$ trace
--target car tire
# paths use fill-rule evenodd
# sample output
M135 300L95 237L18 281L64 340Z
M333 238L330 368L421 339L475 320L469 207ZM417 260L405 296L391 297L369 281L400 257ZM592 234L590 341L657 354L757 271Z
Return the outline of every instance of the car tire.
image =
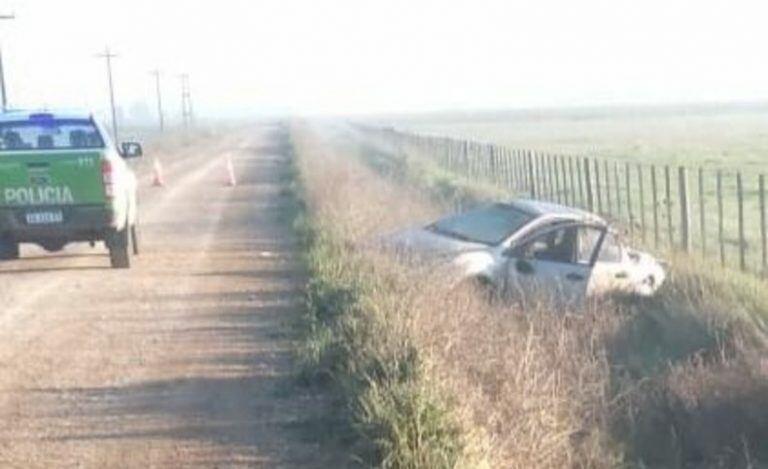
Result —
M0 260L15 260L20 258L20 252L19 243L8 240L2 239L0 242Z
M501 296L500 293L492 281L485 277L472 277L474 278L469 278L460 283L454 290L454 294L462 295L463 294L470 294L480 299L489 304L497 304L500 300Z
M129 249L130 239L129 232L130 228L127 227L119 231L115 230L110 235L107 243L109 251L111 267L118 269L125 269L130 268L130 256Z

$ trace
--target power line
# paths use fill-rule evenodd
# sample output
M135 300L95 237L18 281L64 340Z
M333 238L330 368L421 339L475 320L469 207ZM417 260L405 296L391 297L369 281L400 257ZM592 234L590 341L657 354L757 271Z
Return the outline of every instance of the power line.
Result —
M118 128L114 94L113 78L112 73L112 59L118 57L118 56L110 51L109 47L105 47L105 52L97 55L97 57L106 59L108 81L109 89L112 120L113 135L116 144L118 141Z
M8 109L8 104L6 88L6 83L2 53L2 51L0 48L0 91L1 97L2 111L4 112ZM15 14L4 14L0 16L0 20L11 20L15 19Z
M159 124L160 131L163 132L164 130L164 117L162 103L161 83L160 78L161 75L160 70L156 69L151 72L151 73L155 78L156 91L158 112Z

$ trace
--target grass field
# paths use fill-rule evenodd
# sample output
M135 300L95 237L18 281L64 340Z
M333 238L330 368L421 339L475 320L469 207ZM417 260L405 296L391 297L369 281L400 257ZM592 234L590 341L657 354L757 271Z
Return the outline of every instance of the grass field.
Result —
M707 106L642 108L589 109L509 112L501 113L451 114L426 115L416 118L403 118L388 120L389 124L421 133L452 136L497 143L512 147L524 148L556 153L595 156L650 163L699 166L768 171L768 105L718 106Z
M651 165L656 165L659 186L657 192L661 248L669 247L679 240L679 213L676 166L688 167L692 243L694 251L702 251L704 238L707 257L720 258L719 247L716 176L717 170L723 173L722 184L725 264L732 267L739 267L738 205L736 173L741 172L744 189L744 225L747 269L754 272L763 272L758 181L759 174L768 174L768 106L729 106L605 109L463 114L444 114L387 120L386 125L421 134L489 142L509 148L531 149L543 153L594 157L600 159L603 208L601 214L627 222L627 200L631 200L635 226L644 217L646 225L637 227L636 234L645 231L646 240L653 240L653 208L650 184ZM672 244L669 237L663 169L667 165L671 168ZM642 204L638 192L638 166L642 167L645 190ZM630 164L632 190L627 198L625 163ZM702 200L699 196L698 168L703 168ZM702 212L706 228L706 237L702 236ZM607 182L603 161L608 163L609 173ZM606 198L610 192L612 196L611 205Z

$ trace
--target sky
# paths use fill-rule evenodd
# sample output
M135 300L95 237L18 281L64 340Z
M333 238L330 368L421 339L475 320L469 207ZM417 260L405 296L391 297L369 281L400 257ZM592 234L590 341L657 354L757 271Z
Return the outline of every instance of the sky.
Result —
M167 119L180 119L180 73L189 73L196 115L203 117L238 117L279 114L334 115L492 109L768 100L768 27L768 2L740 0L719 1L695 0L505 0L214 0L0 0L0 13L14 12L16 20L0 22L0 37L12 107L75 107L103 111L108 105L105 63L95 56L108 45L120 56L114 60L115 94L124 115L151 117L155 111L154 80L149 71L158 67L163 73L162 88Z

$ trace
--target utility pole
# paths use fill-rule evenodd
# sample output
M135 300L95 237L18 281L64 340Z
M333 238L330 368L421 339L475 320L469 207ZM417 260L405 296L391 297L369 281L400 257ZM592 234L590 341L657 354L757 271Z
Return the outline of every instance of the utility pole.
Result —
M182 116L183 125L185 130L192 124L193 118L193 114L191 94L189 83L189 75L187 74L180 75L181 83L181 90L182 94L181 98Z
M156 90L158 113L160 133L164 131L164 117L162 103L162 98L160 77L161 73L157 68L151 72L155 79Z
M115 106L114 91L112 71L112 59L118 57L116 54L112 53L107 46L104 53L96 55L97 57L106 59L109 90L113 133L115 143L117 144L118 140L118 128L116 110Z
M2 104L2 110L3 112L7 111L8 105L7 95L6 88L6 83L4 71L4 67L2 57L2 51L0 48L0 89ZM4 15L0 15L0 20L11 20L15 19L15 14L6 14Z

